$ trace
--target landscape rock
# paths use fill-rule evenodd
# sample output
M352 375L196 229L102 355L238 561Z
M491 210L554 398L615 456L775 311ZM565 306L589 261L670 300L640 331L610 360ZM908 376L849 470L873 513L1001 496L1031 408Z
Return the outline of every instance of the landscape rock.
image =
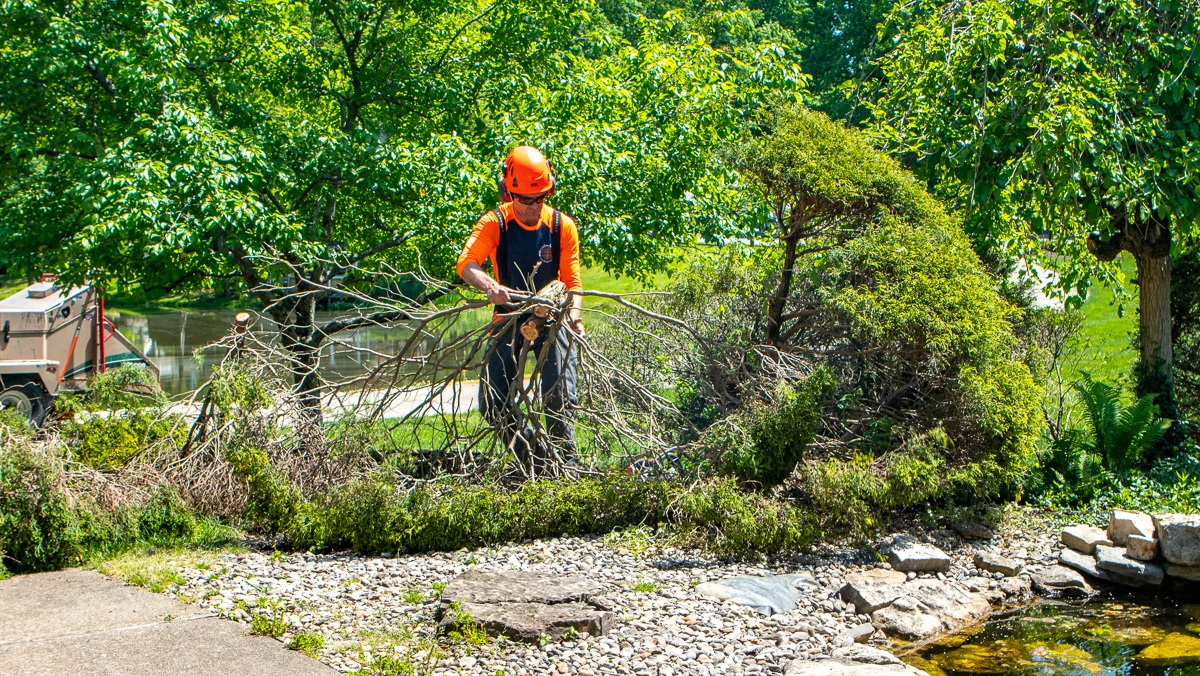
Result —
M876 630L872 624L867 623L859 625L843 632L833 639L832 644L835 646L847 646L857 643L866 643Z
M1149 538L1154 536L1155 530L1155 523L1151 516L1143 513L1123 510L1113 510L1107 532L1108 539L1115 545L1124 547L1130 534Z
M910 537L900 537L892 546L889 555L889 561L894 571L909 572L925 572L929 571L944 572L950 570L951 558L944 552L936 547L922 543Z
M1163 569L1156 564L1129 558L1121 548L1115 547L1098 546L1096 555L1097 567L1101 570L1144 583L1155 585L1161 584L1164 574Z
M818 586L815 580L806 575L783 575L779 576L747 576L700 584L695 588L698 593L750 607L760 614L768 616L779 613L789 612L797 608L797 600L804 589Z
M1094 554L1097 545L1112 546L1113 542L1109 540L1105 531L1099 528L1081 525L1076 525L1063 529L1061 536L1061 541L1064 546L1085 554Z
M1000 590L1007 596L1011 598L1023 598L1028 596L1031 591L1031 582L1029 578L1024 576L1019 576L1002 579L999 583Z
M582 634L600 636L608 633L613 621L613 612L599 610L583 603L503 603L462 603L460 609L492 635L501 635L528 642L538 642L543 636L560 637L571 628ZM446 631L457 627L461 615L445 612L441 620L440 629Z
M1200 566L1200 515L1168 514L1155 517L1154 521L1163 557L1170 563L1183 566Z
M1166 567L1166 572L1167 576L1196 582L1200 582L1200 566L1184 566L1168 563Z
M1138 663L1147 666L1170 666L1200 662L1200 639L1180 633L1172 633L1160 642L1150 646L1145 649L1134 658Z
M994 536L994 532L989 528L980 524L972 523L954 523L950 527L962 537L966 539L979 540L991 540Z
M893 654L878 648L856 644L835 649L831 654L831 658L853 662L884 665L889 664L902 664L901 660Z
M1092 595L1094 591L1079 572L1063 565L1051 565L1053 566L1040 567L1029 570L1032 588L1040 594L1050 597L1069 596L1079 597Z
M908 579L905 574L897 571L884 569L872 569L847 575L845 584L840 591L841 598L854 606L857 613L868 615L891 604L902 594L901 586Z
M1158 557L1159 551L1159 543L1157 539L1153 538L1147 538L1137 535L1129 535L1126 547L1126 555L1131 558L1142 561L1152 561Z
M974 561L976 567L987 572L1000 573L1007 577L1012 577L1018 575L1024 565L1019 561L990 552L979 552L975 554Z
M952 582L929 579L914 579L904 583L901 588L902 594L890 605L876 611L871 615L874 625L890 636L895 636L909 640L919 640L950 632L985 619L991 612L991 605L986 598Z

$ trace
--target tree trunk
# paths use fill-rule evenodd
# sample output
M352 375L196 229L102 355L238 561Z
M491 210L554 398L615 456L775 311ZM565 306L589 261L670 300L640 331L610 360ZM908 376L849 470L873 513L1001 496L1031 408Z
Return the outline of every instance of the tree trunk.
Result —
M1135 251L1139 290L1139 323L1142 367L1161 371L1169 380L1173 357L1170 293L1171 256L1156 256Z
M785 250L780 279L775 292L769 303L767 333L768 343L778 348L781 336L783 317L785 312L787 299L793 279L795 262L797 255L798 237L793 236L785 240Z

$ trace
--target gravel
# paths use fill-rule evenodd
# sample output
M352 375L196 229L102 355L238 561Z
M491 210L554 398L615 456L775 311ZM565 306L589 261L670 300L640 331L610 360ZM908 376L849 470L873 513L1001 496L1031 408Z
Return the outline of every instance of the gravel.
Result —
M373 557L256 551L223 557L208 569L180 568L185 583L167 592L196 602L225 617L248 624L255 614L281 615L289 630L279 639L286 643L296 632L317 632L326 640L318 659L341 671L353 674L373 664L380 673L408 673L396 667L390 672L382 667L408 659L434 663L433 674L627 674L663 676L689 674L780 674L792 658L822 658L832 652L835 637L869 621L836 595L849 571L886 566L867 551L824 545L809 553L766 564L722 561L703 553L660 546L653 538L630 540L612 536L545 540L469 551ZM482 645L435 636L440 587L470 568L579 574L600 582L615 605L616 627L607 635L533 645L492 638ZM906 532L951 554L951 569L938 577L960 580L972 577L997 577L977 570L972 560L976 551L987 550L1033 565L1056 562L1058 533L1046 523L1032 533L1002 529L991 542L965 541L951 530ZM696 594L695 585L738 575L811 574L821 586L802 596L797 611L769 617L758 616L751 609Z

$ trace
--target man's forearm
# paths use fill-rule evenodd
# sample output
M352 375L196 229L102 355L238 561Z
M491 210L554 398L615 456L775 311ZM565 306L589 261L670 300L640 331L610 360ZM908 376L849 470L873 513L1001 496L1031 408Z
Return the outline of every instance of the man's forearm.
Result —
M482 292L487 293L499 285L494 279L483 270L481 266L476 263L470 263L465 266L461 275L462 279L473 287Z

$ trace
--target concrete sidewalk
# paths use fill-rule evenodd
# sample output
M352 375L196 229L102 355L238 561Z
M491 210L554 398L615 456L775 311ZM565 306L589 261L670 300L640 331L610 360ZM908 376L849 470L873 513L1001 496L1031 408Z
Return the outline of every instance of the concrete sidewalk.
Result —
M0 674L117 674L128 675L171 674L289 674L329 676L338 672L300 653L286 649L280 642L267 637L247 635L246 627L175 600L106 577L93 571L71 569L57 572L18 576L0 583Z

